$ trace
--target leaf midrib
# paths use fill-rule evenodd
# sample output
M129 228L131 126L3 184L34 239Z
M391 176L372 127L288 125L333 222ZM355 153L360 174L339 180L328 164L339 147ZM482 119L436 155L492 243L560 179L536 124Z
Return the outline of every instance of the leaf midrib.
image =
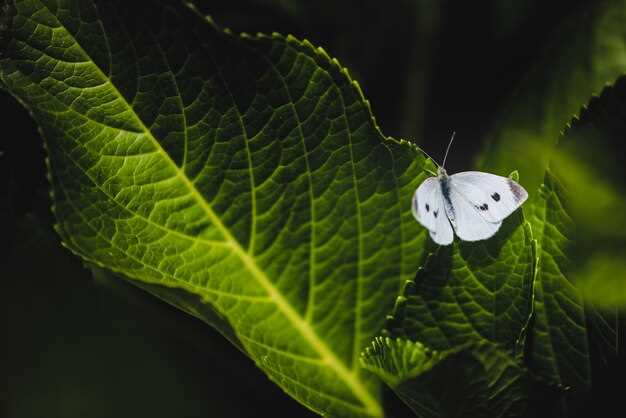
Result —
M351 168L351 177L354 189L357 224L357 243L358 251L355 300L355 313L352 361L352 370L358 370L359 364L362 320L361 316L362 282L363 277L362 268L362 262L365 258L363 252L363 225L359 191L354 160L353 139L349 120L346 115L347 110L343 94L337 87L333 85L343 109L343 116L345 123L348 140L348 146ZM265 56L252 48L249 49L266 62L281 81L289 100L291 110L296 120L300 138L305 154L305 161L308 177L309 192L311 203L311 237L309 279L311 286L315 283L314 252L315 235L314 231L315 213L314 209L315 205L308 155L301 119L298 113L290 90L282 75L271 61ZM312 307L314 303L314 292L309 292L310 299L307 304L306 318L309 319L312 314ZM290 37L287 37L286 46Z
M232 249L256 281L262 286L276 306L292 324L295 329L306 339L323 360L346 384L369 412L376 416L383 416L382 408L379 403L366 388L359 379L357 374L347 368L319 337L306 320L300 316L290 304L276 288L266 274L233 236L210 206L204 199L193 183L167 153L116 86L93 60L69 30L63 26L50 9L44 4L40 2L41 6L45 8L51 14L87 60L91 62L97 73L121 100L145 135L154 145L157 151L174 170L176 176L182 182L213 224L220 232L226 241L232 245ZM106 33L102 34L106 39Z

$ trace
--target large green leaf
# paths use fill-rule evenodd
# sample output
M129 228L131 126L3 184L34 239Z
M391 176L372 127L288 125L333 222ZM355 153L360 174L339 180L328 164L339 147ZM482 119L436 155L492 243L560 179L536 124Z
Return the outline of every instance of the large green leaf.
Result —
M415 343L402 339L378 338L366 350L363 355L364 366L379 376L392 387L419 418L465 417L482 418L505 417L520 417L525 413L530 393L530 376L517 360L494 344L486 342L465 345L439 353L428 350L421 343Z
M475 242L455 242L451 247L442 247L428 259L425 266L419 270L414 282L407 282L404 290L387 325L387 331L392 336L418 341L436 350L445 350L459 347L471 341L487 341L499 344L507 349L520 353L523 347L524 335L531 313L533 280L535 269L535 249L529 225L523 218L522 212L518 211L505 220L497 234L491 240Z
M583 301L578 291L568 278L570 237L573 226L572 221L563 205L564 190L552 173L548 170L533 209L531 220L533 234L537 241L538 255L538 266L535 284L535 317L533 328L532 342L529 352L529 366L536 372L565 387L584 388L589 385L590 377L589 355Z
M505 111L498 119L488 139L487 146L482 156L482 167L492 172L503 172L514 167L519 170L529 191L534 191L542 183L545 170L548 166L553 148L564 129L588 102L593 95L598 95L607 84L612 84L621 75L626 73L626 0L607 0L594 2L570 17L557 29L551 45L546 49L532 70L505 106Z
M326 415L382 415L377 382L360 369L359 353L380 330L402 282L412 277L422 260L425 234L409 213L411 194L423 178L423 158L416 148L384 137L375 124L367 102L344 68L310 43L279 35L239 37L224 33L193 10L174 0L135 5L119 1L23 1L11 1L2 9L6 42L0 63L0 80L32 113L45 135L58 231L65 245L88 261L140 282L163 287L157 293L166 300L169 287L196 296L227 320L244 349L275 382L309 408Z

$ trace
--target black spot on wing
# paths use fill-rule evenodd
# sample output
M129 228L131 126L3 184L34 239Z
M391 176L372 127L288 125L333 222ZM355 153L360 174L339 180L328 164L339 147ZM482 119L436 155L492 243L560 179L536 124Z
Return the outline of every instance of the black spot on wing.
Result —
M480 205L475 205L475 208L478 210L484 211L488 210L488 205L489 204L485 203L483 204L479 206Z
M437 218L438 214L438 210L437 210L433 212L434 217Z
M429 212L429 204L427 203L426 202L425 207L426 211Z
M498 202L500 199L500 195L496 192L492 194L491 197L495 202Z

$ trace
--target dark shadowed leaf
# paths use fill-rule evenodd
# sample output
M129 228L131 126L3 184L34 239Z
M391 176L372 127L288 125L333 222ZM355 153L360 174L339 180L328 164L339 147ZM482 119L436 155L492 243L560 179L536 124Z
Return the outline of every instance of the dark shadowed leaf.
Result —
M520 417L525 413L530 392L530 379L526 370L520 365L519 361L494 344L484 341L480 343L470 344L442 352L432 352L419 343L415 343L402 339L377 338L363 354L363 365L386 381L412 410L417 417L426 418L470 417L477 418L510 417Z
M531 313L532 287L534 273L535 251L528 224L523 218L522 212L518 211L505 220L499 232L491 239L474 243L456 241L451 247L442 247L434 254L430 256L425 266L420 269L414 282L408 282L387 325L387 329L390 335L418 341L436 350L445 350L457 347L472 341L487 341L500 344L510 350L520 353L523 347L524 333Z
M452 246L442 247L429 257L424 267L419 270L414 281L407 282L402 296L398 298L393 314L389 317L386 332L394 338L378 338L363 355L365 364L391 386L398 395L419 417L483 416L522 416L529 394L521 359L525 345L527 328L531 317L536 254L529 225L520 210L506 220L498 233L490 240L472 243L456 241Z
M536 372L563 386L581 389L588 387L590 380L589 354L583 302L580 294L568 278L570 261L568 256L571 243L570 238L573 226L572 221L564 206L563 197L564 191L558 180L548 171L541 187L530 219L534 236L537 241L538 257L537 277L535 283L535 317L529 355L529 367Z

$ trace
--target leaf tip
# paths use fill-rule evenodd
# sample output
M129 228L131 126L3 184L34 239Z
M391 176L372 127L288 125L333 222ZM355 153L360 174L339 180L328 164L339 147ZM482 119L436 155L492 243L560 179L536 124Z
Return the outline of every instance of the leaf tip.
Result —
M329 55L325 49L322 47L320 46L316 48L317 53L323 57L325 59L330 61L331 59Z
M315 50L316 49L312 43L307 39L306 38L302 40L302 44L307 47L313 50ZM292 38L293 38L295 39L296 38L292 36Z
M219 26L217 24L211 15L204 15L205 20L212 26L216 28ZM194 5L192 8L192 10L196 10Z
M406 280L403 287L402 292L405 295L410 295L415 294L417 290L416 285L412 280Z

